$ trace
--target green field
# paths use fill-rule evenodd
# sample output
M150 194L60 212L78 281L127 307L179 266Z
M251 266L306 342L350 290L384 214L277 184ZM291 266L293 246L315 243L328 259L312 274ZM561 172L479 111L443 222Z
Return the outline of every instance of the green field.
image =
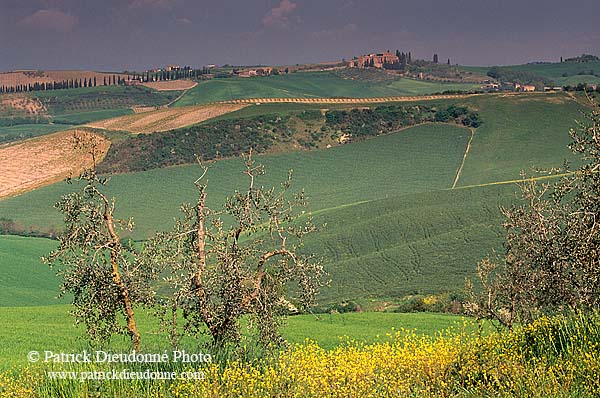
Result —
M67 114L63 114L53 117L52 120L58 123L66 123L78 125L81 124L89 123L94 121L106 119L132 114L134 112L130 109L108 109L104 110L73 113Z
M117 110L130 108L133 106L157 106L164 105L177 97L181 93L176 91L169 91L161 92L150 89L146 87L136 86L98 86L100 87L82 88L63 90L55 90L34 92L31 95L41 101L46 107L50 115L57 116L94 112L102 110Z
M473 276L477 262L493 251L501 252L503 231L500 226L502 220L498 207L514 201L516 186L511 183L496 185L498 181L518 180L520 169L557 166L570 156L568 130L580 115L581 106L564 93L509 96L488 95L443 101L428 101L428 105L464 104L478 111L484 123L475 133L456 190L450 190L472 131L455 125L429 124L412 127L400 132L328 149L301 151L260 156L268 171L261 183L269 187L282 179L287 169L294 169L296 186L305 188L315 220L318 224L327 223L327 227L306 240L305 250L321 256L333 282L321 295L322 303L358 300L361 304L379 300L396 300L407 295L436 293L461 290L465 277ZM154 231L168 229L177 215L180 202L195 200L193 182L200 172L198 166L189 165L112 176L108 191L117 197L118 215L134 217L136 227L133 238L145 239ZM15 219L25 225L43 229L61 224L60 216L51 205L72 187L59 183L0 202L0 217ZM235 188L243 188L242 163L238 158L212 162L209 174L209 203L215 207ZM238 112L237 116L253 116L259 113L283 113L305 109L314 109L314 105L273 104L248 107ZM38 303L46 302L49 296L41 289ZM0 266L14 268L0 259ZM16 305L25 302L15 297Z
M56 247L56 242L46 239L11 236L0 236L0 306L29 306L55 304L61 303L61 301L52 299L59 294L58 288L59 284L54 272L40 263L40 257L47 254Z
M306 238L304 251L321 255L332 282L330 286L323 289L320 298L323 302L340 302L346 300L356 300L363 305L371 300L393 300L410 295L462 291L466 277L475 279L476 263L496 250L501 250L503 232L501 227L502 219L498 206L509 205L514 197L515 185L503 185L451 190L443 190L405 195L329 210L315 215L315 223L327 222L327 229Z
M569 129L575 126L575 120L582 118L582 106L561 92L555 94L538 94L503 97L499 95L474 98L464 101L478 109L484 121L483 125L477 129L458 185L463 186L517 179L522 169L529 175L535 174L533 168L549 168L561 166L564 159L574 159L567 147L570 140L568 133Z
M289 343L303 343L307 338L316 341L324 348L332 348L350 339L371 342L386 340L386 334L403 329L415 330L419 334L433 335L450 327L463 325L460 316L437 314L355 313L347 314L315 315L303 315L289 317L282 331ZM74 326L74 320L69 314L70 307L65 305L34 307L0 307L0 317L9 328L0 328L0 369L14 365L27 365L27 352L34 350L38 351L71 352L77 350L90 349L83 339L83 330ZM157 334L158 321L145 311L138 311L138 321L146 352L160 352L171 347L164 337ZM127 352L129 345L128 337L116 336L108 348L114 352ZM185 340L183 346L192 351L197 349L198 343L192 340Z
M386 196L418 192L450 187L463 155L470 133L467 129L452 125L430 124L411 128L398 133L379 137L354 144L320 150L287 153L260 157L269 174L262 182L266 185L272 185L283 179L288 169L294 169L295 186L305 188L313 210L318 210L356 202L381 198ZM135 238L147 238L154 230L168 228L178 211L179 203L194 200L194 189L193 182L198 176L199 168L194 165L158 169L137 173L112 176L108 192L118 195L119 215L133 216L136 223ZM0 216L16 219L27 225L43 226L60 224L60 215L50 206L72 187L59 183L36 190L20 196L0 201ZM215 205L235 189L243 187L242 163L240 159L231 159L212 163L209 175L209 203Z
M331 72L300 72L291 74L266 77L215 79L203 82L186 93L175 105L182 106L241 98L283 98L340 97L364 98L386 96L419 95L454 90L468 91L478 89L480 85L452 83L438 83L405 79L398 79L391 82L371 82L367 80L357 80L345 79Z
M505 67L517 71L529 72L539 76L553 80L556 85L576 85L579 83L597 83L600 79L598 76L592 76L591 71L596 75L600 75L600 61L592 61L583 63L570 62L542 63L534 63L519 65L511 65ZM468 71L486 74L490 67L482 66L472 67L465 66L460 69Z
M59 131L66 130L74 126L70 124L22 124L24 125L19 125L7 127L0 127L0 143L2 143L26 139Z

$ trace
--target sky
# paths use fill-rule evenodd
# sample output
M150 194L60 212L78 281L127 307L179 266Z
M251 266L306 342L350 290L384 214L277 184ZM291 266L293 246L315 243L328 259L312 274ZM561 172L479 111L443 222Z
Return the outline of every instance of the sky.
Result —
M399 49L418 58L429 59L437 52L440 59L463 65L505 65L539 61L556 61L560 58L589 53L600 55L600 0L256 0L0 0L0 70L29 69L89 69L106 71L139 70L171 64L198 66L210 64L253 65L286 65L347 59L365 53Z

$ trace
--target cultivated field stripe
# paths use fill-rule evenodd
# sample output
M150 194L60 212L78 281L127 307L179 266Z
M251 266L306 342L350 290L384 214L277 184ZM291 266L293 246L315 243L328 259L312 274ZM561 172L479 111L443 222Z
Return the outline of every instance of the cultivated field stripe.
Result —
M332 103L341 104L364 103L406 102L419 101L424 101L444 99L453 99L466 98L482 94L454 94L452 95L436 95L414 96L375 97L367 98L257 98L235 99L218 102L221 103L233 103L237 104L242 103L252 104L259 103Z
M85 125L89 127L112 130L128 131L134 133L148 133L172 130L202 122L224 114L236 111L248 106L248 104L222 104L215 104L183 107L167 108L108 119L93 122Z
M0 198L12 196L59 181L70 175L77 175L87 167L91 166L92 160L86 149L77 147L77 142L74 136L75 132L82 139L95 141L99 155L97 160L101 161L108 150L110 143L106 138L89 132L76 130L50 134L42 137L38 137L0 148L0 194Z

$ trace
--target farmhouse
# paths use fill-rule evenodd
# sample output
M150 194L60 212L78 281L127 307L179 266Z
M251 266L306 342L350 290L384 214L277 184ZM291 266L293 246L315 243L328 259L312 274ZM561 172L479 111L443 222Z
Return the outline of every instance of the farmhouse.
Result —
M238 77L245 77L264 76L268 76L272 74L273 69L270 67L262 67L264 68L249 69L245 70L241 70L236 73Z
M519 91L528 92L532 92L536 90L536 87L533 85L522 85L518 83L515 83L515 87L514 85L515 90Z
M393 64L399 62L399 58L394 54L388 51L381 53L364 55L358 58L349 61L349 66L353 68L364 68L368 67L383 68L384 64Z

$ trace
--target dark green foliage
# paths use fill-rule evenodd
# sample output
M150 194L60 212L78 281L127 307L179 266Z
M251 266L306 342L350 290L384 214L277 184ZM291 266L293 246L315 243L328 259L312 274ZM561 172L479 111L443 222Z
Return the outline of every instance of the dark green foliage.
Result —
M326 123L331 129L340 130L350 134L354 137L371 136L394 131L404 127L427 122L449 122L456 123L471 127L478 127L481 123L481 119L477 113L468 109L467 107L450 105L449 107L437 109L428 105L404 106L390 105L392 106L380 106L375 108L355 109L349 111L335 110L326 113Z
M277 137L284 138L293 134L287 127L285 123L285 118L274 116L261 116L249 119L226 120L204 125L197 125L158 134L141 134L113 144L110 149L104 161L98 169L102 172L118 172L137 171L179 164L196 162L196 156L205 161L219 158L235 156L252 149L258 152L264 152L276 142Z
M377 135L386 132L396 131L400 128L429 121L434 121L434 111L431 107L425 106L381 106L375 108L353 109L349 111L341 110L335 110L327 112L326 117L327 126L335 130L340 130L346 133L352 134L353 137L359 137Z
M179 164L194 163L197 157L204 161L235 156L252 149L258 153L263 153L273 146L279 143L292 141L298 132L291 121L291 115L305 122L312 121L322 123L320 110L298 112L287 116L267 115L244 119L220 120L206 124L201 124L158 134L141 134L112 144L104 161L98 169L104 173L139 171ZM346 111L342 110L333 110L326 112L324 126L320 124L321 131L307 131L309 136L295 137L296 143L307 149L314 148L326 136L325 131L341 132L352 136L353 140L394 132L402 128L422 123L438 121L450 122L477 128L481 123L478 114L465 107L452 106L438 110L428 106L406 106L392 105Z
M596 61L600 60L600 58L596 56L588 54L582 54L581 56L570 58L565 59L564 62L577 62L581 63L585 62Z
M323 313L331 314L338 313L340 314L354 312L362 312L362 308L359 304L353 301L343 301L343 302L326 305L315 306L315 307L311 309L311 312L316 314L318 313L325 314Z
M42 237L54 239L56 238L57 233L54 227L51 227L45 231L38 230L31 226L26 227L15 221L15 220L3 217L0 217L0 235L13 235L27 237Z
M44 117L13 117L9 118L0 118L0 127L8 127L26 124L48 124L49 119Z
M481 119L478 113L470 110L468 107L451 105L447 108L438 110L435 114L435 121L442 122L455 122L466 126L475 128L479 127L482 123Z

